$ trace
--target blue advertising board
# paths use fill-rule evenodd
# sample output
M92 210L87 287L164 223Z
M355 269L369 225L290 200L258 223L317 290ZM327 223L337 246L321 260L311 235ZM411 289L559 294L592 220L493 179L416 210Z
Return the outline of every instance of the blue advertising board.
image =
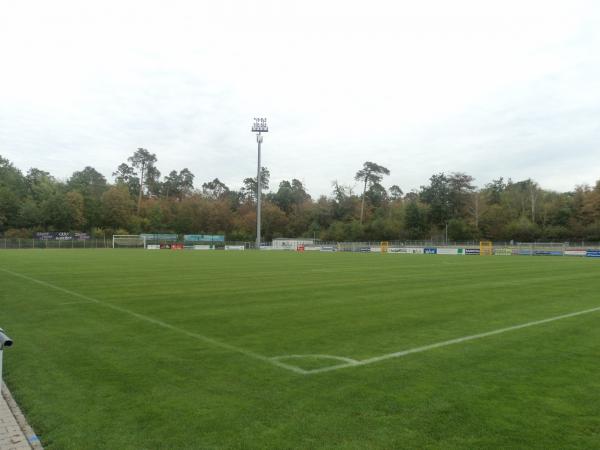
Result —
M225 242L225 236L223 235L195 235L189 234L191 235L184 235L184 241L189 242Z
M587 250L586 253L586 257L591 257L600 258L600 250Z
M563 252L561 251L557 251L539 250L535 250L534 253L535 256L563 256Z
M424 254L437 254L437 248L427 247L425 248L424 249Z

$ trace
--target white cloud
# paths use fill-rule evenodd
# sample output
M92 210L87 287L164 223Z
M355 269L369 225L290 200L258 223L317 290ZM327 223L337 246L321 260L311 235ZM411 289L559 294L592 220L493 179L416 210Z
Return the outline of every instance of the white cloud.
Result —
M162 173L188 166L196 175L198 184L217 176L234 187L255 171L255 141L249 130L252 116L268 116L271 130L264 143L264 164L271 169L273 185L283 178L303 178L312 194L329 193L331 180L352 183L353 175L366 159L388 166L393 171L386 184L399 184L405 191L419 187L434 171L466 171L483 183L500 176L517 178L532 177L547 187L562 190L597 179L600 167L597 156L600 133L600 13L593 1L434 2L282 1L243 2L233 0L216 2L99 2L95 4L73 1L3 3L0 10L0 153L24 169L35 165L62 177L89 164L108 175L140 145L156 153Z

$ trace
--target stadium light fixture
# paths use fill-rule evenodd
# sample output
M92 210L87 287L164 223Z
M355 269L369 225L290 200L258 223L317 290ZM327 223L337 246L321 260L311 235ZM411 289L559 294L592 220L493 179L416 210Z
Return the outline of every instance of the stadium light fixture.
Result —
M261 193L262 189L261 182L261 145L263 141L263 137L261 133L268 132L267 118L254 118L254 123L251 131L257 133L258 154L257 175L257 205L256 246L257 250L260 250L261 240Z

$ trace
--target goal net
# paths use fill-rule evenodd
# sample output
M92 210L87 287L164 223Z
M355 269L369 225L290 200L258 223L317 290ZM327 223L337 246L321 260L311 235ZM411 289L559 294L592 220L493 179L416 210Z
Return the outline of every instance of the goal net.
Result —
M136 235L113 235L113 248L146 248L146 239L144 236Z

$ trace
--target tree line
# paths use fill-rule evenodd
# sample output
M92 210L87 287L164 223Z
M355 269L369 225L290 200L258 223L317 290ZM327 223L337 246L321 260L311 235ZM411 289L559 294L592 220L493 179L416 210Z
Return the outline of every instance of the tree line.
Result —
M260 177L263 188L263 239L268 240L278 237L311 237L331 241L443 239L447 232L448 239L456 241L481 239L527 241L556 241L579 240L600 241L600 180L593 187L582 185L569 192L557 192L543 189L532 178L515 182L510 179L499 178L481 187L476 187L472 176L459 172L434 174L420 189L404 193L398 185L384 187L383 180L390 172L386 167L369 161L356 171L354 178L361 188L357 193L351 185L333 181L331 194L312 199L299 179L285 180L269 191L270 172L263 166ZM255 237L257 177L245 177L239 190L232 189L217 178L197 186L194 175L189 169L173 170L163 177L156 166L157 156L146 149L140 148L112 173L113 183L91 166L75 172L64 182L39 168L30 168L25 175L8 160L0 156L0 232L5 237L31 237L36 231L85 231L95 236L155 232L225 234L230 241L252 241Z

